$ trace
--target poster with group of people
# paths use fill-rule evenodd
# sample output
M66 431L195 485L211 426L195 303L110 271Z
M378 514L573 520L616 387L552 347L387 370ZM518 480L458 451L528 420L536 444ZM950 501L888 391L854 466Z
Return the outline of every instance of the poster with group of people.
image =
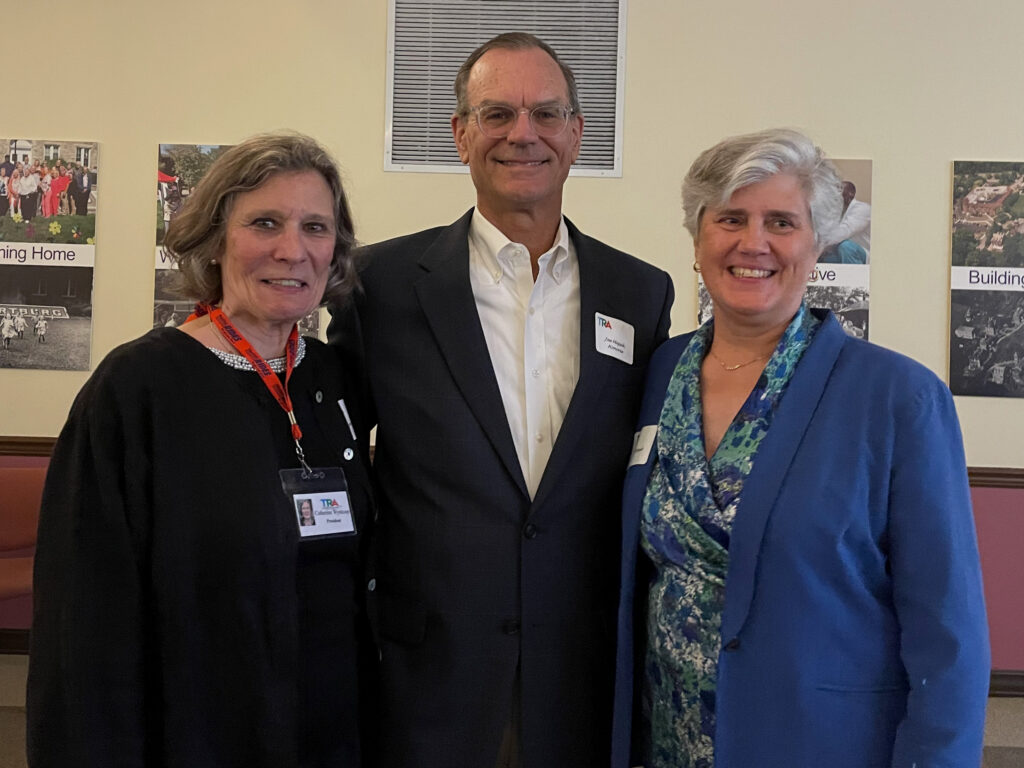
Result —
M21 138L1 138L0 143L3 159L0 163L0 367L51 370L89 370L90 360L98 147L96 142Z
M185 321L194 309L193 302L177 294L175 284L175 264L163 246L164 234L214 160L232 145L160 144L157 173L155 274L154 289L153 327L176 327ZM300 322L300 332L305 335L317 336L319 329L320 310L315 310Z
M164 235L199 181L219 154L229 145L160 144L157 174L155 276L154 289L153 327L167 326L175 327L184 322L193 309L193 303L175 293L175 265L163 248Z
M838 227L831 235L808 282L806 299L808 306L832 309L847 333L858 338L868 339L869 324L872 161L863 159L832 159L843 181L843 214ZM711 300L702 280L698 275L699 306L698 321L702 323L712 316Z
M954 394L1007 397L1024 397L1024 196L1024 162L982 161L960 161L953 164L953 203L951 249L951 288L950 387Z

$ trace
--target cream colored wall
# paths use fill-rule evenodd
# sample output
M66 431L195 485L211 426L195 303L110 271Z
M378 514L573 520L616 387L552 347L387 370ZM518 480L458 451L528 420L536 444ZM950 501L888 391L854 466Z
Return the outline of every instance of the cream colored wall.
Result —
M564 210L586 231L669 270L676 280L675 332L691 329L696 305L691 245L680 224L678 182L697 153L725 135L781 124L805 128L835 157L874 159L872 258L872 340L913 356L945 377L947 362L951 161L955 159L1024 159L1024 101L1017 93L1024 5L1017 0L995 0L974 13L966 3L941 0L863 0L859 2L658 0L629 0L623 178L569 180ZM94 364L116 344L147 331L152 317L153 179L159 142L232 143L253 132L286 127L311 133L333 149L345 167L361 240L370 241L453 220L474 201L470 180L462 175L385 173L383 169L387 3L383 0L320 0L150 3L121 0L87 4L52 0L32 13L79 19L64 54L39 57L29 83L17 69L7 91L33 95L28 102L6 99L1 120L4 134L92 139L102 142L92 350ZM0 385L11 394L0 414L0 435L55 435L86 373L3 370ZM963 398L958 401L971 465L1024 467L1024 400ZM87 45L88 56L70 49Z

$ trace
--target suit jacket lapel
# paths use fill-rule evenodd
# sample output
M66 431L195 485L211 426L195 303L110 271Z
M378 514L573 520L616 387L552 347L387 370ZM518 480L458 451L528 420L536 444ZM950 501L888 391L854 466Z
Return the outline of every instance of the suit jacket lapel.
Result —
M511 434L474 299L469 276L468 232L473 209L445 230L421 257L420 264L426 273L414 286L426 319L459 390L509 473L516 481L524 495L528 494Z
M725 642L737 636L747 616L754 592L757 561L770 512L774 506L789 469L823 393L830 374L847 336L833 316L829 314L805 352L790 382L769 430L760 446L751 473L744 484L741 501L734 520L729 549L729 564L726 582L726 600L722 623L722 637Z
M594 409L600 406L600 395L611 365L623 364L595 351L595 312L622 318L625 310L612 303L608 288L616 284L617 278L593 241L585 237L566 219L567 226L575 247L579 266L580 282L580 372L578 381L534 500L535 505L540 503L557 483L560 475L569 468L576 445L587 430Z

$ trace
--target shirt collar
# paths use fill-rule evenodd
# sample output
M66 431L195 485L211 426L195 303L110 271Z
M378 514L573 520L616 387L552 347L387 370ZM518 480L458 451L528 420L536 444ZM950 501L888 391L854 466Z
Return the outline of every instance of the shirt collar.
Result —
M469 233L470 251L479 259L480 263L493 278L495 283L499 283L504 275L511 275L520 264L529 267L529 252L523 245L512 241L507 237L477 209L474 209L470 224ZM547 271L557 284L566 277L569 257L569 236L564 217L560 217L559 227L552 245L539 259L540 271Z

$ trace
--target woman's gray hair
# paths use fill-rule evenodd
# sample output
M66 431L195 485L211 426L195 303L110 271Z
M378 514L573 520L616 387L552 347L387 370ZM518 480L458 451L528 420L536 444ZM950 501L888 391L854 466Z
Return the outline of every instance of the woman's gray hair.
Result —
M727 138L702 153L689 169L682 186L684 217L684 224L697 243L701 219L706 208L724 205L737 190L783 173L790 174L798 179L808 201L816 247L829 245L829 237L838 225L843 213L842 183L836 168L807 136L792 129L770 129L764 131Z
M179 268L175 288L182 296L212 305L218 304L223 297L220 266L216 260L223 254L227 220L237 195L259 188L276 174L312 171L320 173L331 190L336 229L334 252L322 301L343 302L359 283L351 251L355 243L352 217L337 166L329 153L314 139L298 133L261 133L225 150L211 165L183 206L179 215L173 219L165 236L163 247Z

